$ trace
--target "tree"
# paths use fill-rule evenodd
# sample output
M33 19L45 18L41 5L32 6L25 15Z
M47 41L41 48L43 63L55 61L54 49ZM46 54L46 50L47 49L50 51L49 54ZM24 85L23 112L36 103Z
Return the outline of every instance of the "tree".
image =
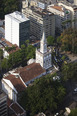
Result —
M50 36L48 36L47 41L47 45L51 45L50 46L54 44L55 40L54 37Z
M23 65L27 64L26 63L26 55L27 57L26 51L26 47L23 43L23 45L21 45L21 51L19 52L21 52L22 64Z
M3 59L3 51L4 50L0 49L0 59Z
M67 116L77 116L77 108L73 109L72 109L71 113Z
M33 116L39 112L44 112L48 111L51 112L55 112L55 111L62 102L63 99L66 93L64 88L61 83L57 81L53 81L52 77L50 76L52 75L48 75L43 77L42 77L39 79L35 80L35 81L32 86L27 87L26 91L24 92L20 100L20 104L24 107L25 110L26 108L27 114L29 116ZM55 73L54 75L56 75Z
M27 47L29 44L29 40L26 40L25 42Z
M15 50L16 50L16 46L14 45L11 47L5 47L5 50L8 52Z
M72 79L77 80L76 76L77 74L77 63L72 63L74 64L70 63L68 64L66 64L62 66L62 73L64 77L64 80Z
M35 47L31 45L28 45L27 49L26 47L26 59L29 60L31 58L35 58Z
M8 65L7 63L8 67L7 70L9 70L18 66L22 65L23 66L27 64L27 62L30 58L34 58L35 56L35 47L31 45L28 45L27 48L24 44L23 46L22 44L21 49L17 50L16 53L14 50L17 48L15 46L9 47L4 48L9 52L11 52L13 53L10 53L8 59L7 58ZM4 68L4 62L6 62L5 59L2 61L2 66L4 71L6 68ZM14 52L13 52L13 51L14 51Z
M64 54L61 59L64 61L66 57Z
M8 71L9 67L8 63L8 59L4 58L1 63L2 70L4 71Z
M0 18L3 19L4 19L4 15L5 15L12 12L19 10L19 3L20 5L19 0L0 0Z
M64 50L67 51L71 51L73 53L77 53L77 29L73 29L72 28L68 29L64 30L64 31L61 35L61 36L57 38L57 42L61 44L61 48L64 52Z

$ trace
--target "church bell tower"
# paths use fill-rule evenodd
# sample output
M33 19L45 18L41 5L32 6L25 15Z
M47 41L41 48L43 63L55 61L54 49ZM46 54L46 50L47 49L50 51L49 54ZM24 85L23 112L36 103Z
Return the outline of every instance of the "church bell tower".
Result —
M45 35L45 31L43 29L43 33L42 38L40 42L40 49L36 49L36 63L40 63L41 66L46 69L50 68L52 66L51 63L51 50L47 49L47 41Z

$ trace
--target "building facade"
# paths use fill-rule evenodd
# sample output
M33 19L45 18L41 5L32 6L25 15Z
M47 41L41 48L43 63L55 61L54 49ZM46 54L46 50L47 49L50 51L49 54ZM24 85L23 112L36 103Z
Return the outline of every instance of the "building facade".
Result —
M77 5L77 0L73 0L75 5Z
M47 8L49 11L55 14L55 23L56 33L61 33L63 30L71 27L71 23L69 22L71 19L71 15L70 10L68 10L61 6L57 5L52 4L54 5L49 5Z
M11 71L8 72L10 73L4 74L4 75L1 81L2 83L2 90L7 94L9 99L15 102L17 102L20 97L20 96L24 90L25 90L27 86L33 82L34 80L39 78L46 74L46 70L44 68L43 69L39 63L33 63L27 66L18 68Z
M47 47L47 43L45 35L45 32L43 32L43 34L42 38L40 42L40 49L36 49L36 63L39 63L43 68L47 69L51 67L52 66L51 61L51 50L48 50Z
M12 44L16 44L20 47L23 43L24 45L25 40L29 39L30 27L30 20L24 16L24 15L17 11L14 12L10 14L5 15L5 39L12 43Z
M15 101L13 102L17 102L17 95L18 93L12 83L7 79L3 79L2 82L2 90L7 94L9 99Z
M60 6L62 6L67 9L70 10L71 14L71 24L72 26L70 27L75 28L77 28L77 5L75 4L76 5L72 4L62 2L57 4Z
M42 36L43 30L42 32L43 28L45 29L46 37L51 36L49 35L54 36L55 36L55 17L53 13L51 13L48 11L44 9L39 8L37 7L32 9L27 7L23 9L22 8L22 13L27 17L30 19L30 34L36 37L38 38L36 39L40 39Z
M7 108L7 96L4 92L0 90L0 116L7 116L8 115Z

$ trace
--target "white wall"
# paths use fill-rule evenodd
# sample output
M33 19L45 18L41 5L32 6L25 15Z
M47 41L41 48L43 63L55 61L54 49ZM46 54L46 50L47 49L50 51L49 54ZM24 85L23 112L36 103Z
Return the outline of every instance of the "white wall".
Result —
M11 35L12 39L12 44L17 44L19 47L19 23L14 20L12 20L12 37Z
M14 92L14 88L10 81L6 79L7 80L2 80L2 90L8 95L9 99L10 99L16 102L17 100L17 94L15 90Z
M3 50L3 56L4 58L8 58L9 57L9 53L7 51Z
M67 9L71 11L71 20L74 20L74 11L72 7L64 4L62 3L58 3L58 5L60 5L61 7L61 5ZM72 22L72 27L74 27L74 22Z
M19 23L15 20L13 20L15 19L7 15L5 15L5 39L12 43L13 44L17 44L19 47Z
M11 18L9 18L6 14L5 17L5 39L9 41L10 43L11 41L11 32L12 34L11 25Z
M77 5L77 0L74 0L74 4Z

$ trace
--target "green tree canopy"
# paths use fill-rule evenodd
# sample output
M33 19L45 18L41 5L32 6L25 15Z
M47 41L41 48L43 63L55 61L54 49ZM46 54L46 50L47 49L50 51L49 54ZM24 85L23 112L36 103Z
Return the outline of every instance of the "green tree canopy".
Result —
M4 58L3 57L3 51L4 50L0 49L0 59Z
M26 59L29 60L31 58L35 58L35 47L31 45L28 45L27 49L26 47Z
M1 66L4 72L6 69L6 72L9 68L8 63L8 59L4 58L1 63Z
M62 66L62 73L64 77L64 80L73 79L77 80L77 63L68 63L70 64L66 64Z
M47 40L47 44L51 46L52 45L53 45L55 41L54 37L50 36L48 36Z
M28 116L33 116L39 112L46 112L44 111L54 112L62 102L63 99L65 95L66 94L65 89L60 82L56 81L53 81L52 77L50 76L52 75L49 75L45 77L41 77L40 79L35 80L34 84L32 85L34 86L31 86L27 87L26 91L24 92L22 96L20 101L21 105L25 108L28 114Z
M12 12L19 10L19 0L0 0L0 18L3 19L4 19L4 15L5 15Z
M21 65L25 66L27 63L27 62L30 58L34 58L35 56L35 47L31 45L28 45L27 47L24 45L22 45L21 48L22 49L20 49L15 52L16 51L13 52L14 49L15 51L16 47L14 46L10 47L6 47L5 50L7 50L9 53L11 51L13 53L9 54L8 59L4 59L0 62L2 62L2 69L5 70L5 69L9 70L16 67ZM5 66L3 65L6 64ZM2 54L2 51L1 52Z
M61 49L67 51L71 51L73 53L77 53L77 29L75 29L69 28L71 29L66 29L61 35L61 36L57 38L57 42L60 43L61 43Z
M73 109L69 115L70 116L77 116L77 108Z

